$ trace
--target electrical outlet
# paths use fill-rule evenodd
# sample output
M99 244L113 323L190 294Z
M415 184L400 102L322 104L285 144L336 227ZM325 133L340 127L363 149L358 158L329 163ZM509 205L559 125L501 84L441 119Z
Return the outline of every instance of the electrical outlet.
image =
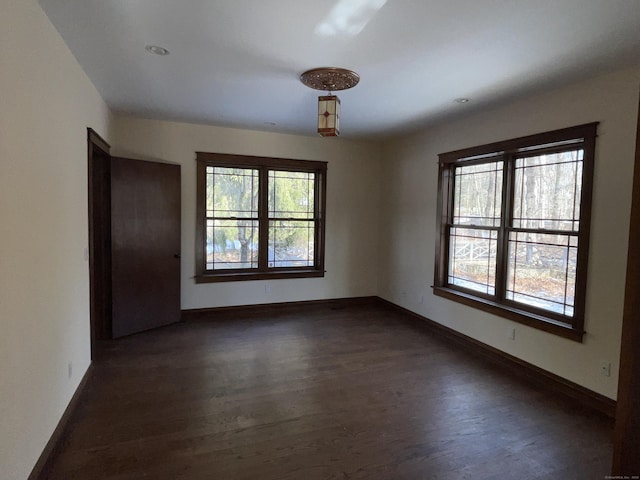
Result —
M266 295L267 293L268 295L271 291L271 286L267 284L264 287Z
M516 336L516 329L517 328L509 326L507 330L507 338L511 340L515 340Z
M72 376L73 371L73 367L72 362L69 362L68 365L68 378L70 379Z
M610 362L604 361L603 360L600 364L600 374L603 376L610 377L611 373L611 366Z
M419 299L419 303L422 304L424 303L424 295L421 295Z

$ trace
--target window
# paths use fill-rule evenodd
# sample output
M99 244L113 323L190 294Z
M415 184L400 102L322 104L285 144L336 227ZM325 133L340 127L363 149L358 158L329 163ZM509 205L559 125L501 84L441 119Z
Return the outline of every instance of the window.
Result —
M196 243L196 282L232 281L277 278L312 277L324 276L324 236L325 222L326 162L308 161L197 152L197 220Z
M593 167L597 122L565 129L447 153L439 155L439 213L434 293L580 342L583 334Z

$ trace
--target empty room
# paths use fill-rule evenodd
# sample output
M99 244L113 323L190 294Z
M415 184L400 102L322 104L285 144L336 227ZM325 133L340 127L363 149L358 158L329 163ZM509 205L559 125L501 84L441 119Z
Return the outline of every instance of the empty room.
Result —
M0 326L0 476L1 480L274 479L640 479L640 135L640 2L628 0L425 0L211 0L2 0L0 11Z

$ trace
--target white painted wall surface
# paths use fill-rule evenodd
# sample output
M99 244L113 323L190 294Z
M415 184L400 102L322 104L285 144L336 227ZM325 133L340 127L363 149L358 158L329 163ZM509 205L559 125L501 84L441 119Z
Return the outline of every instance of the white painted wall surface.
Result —
M640 70L629 70L601 77L442 124L386 145L382 170L385 185L381 229L383 260L380 272L380 293L382 297L460 332L611 398L616 397L634 155ZM436 229L438 154L455 150L586 123L599 121L596 157L585 328L587 333L582 344L515 323L432 294ZM599 375L600 361L612 362L611 377ZM507 339L508 326L516 326L516 341Z
M118 115L114 123L112 153L117 156L177 163L182 166L182 310L225 306L377 295L377 261L379 254L379 193L380 147L374 143L354 142L336 138L308 137L172 122L139 119ZM328 161L325 277L321 278L194 284L195 263L196 151Z
M87 160L86 127L92 127L113 144L113 154L182 164L182 309L304 300L379 295L429 318L611 398L616 396L625 268L640 70L630 70L608 75L443 124L385 145L289 135L113 116L35 0L4 0L0 17L0 343L0 479L26 479L44 447L90 362L88 264L83 256L87 243ZM581 345L432 295L438 153L594 121L601 121L597 146L585 341ZM326 273L325 278L194 284L195 178L195 151L204 151L328 161ZM600 361L612 361L611 378L598 374ZM516 341L507 339L507 328L516 325ZM69 363L74 367L70 379L67 373Z
M3 0L0 15L0 476L4 480L22 480L27 478L90 363L89 298L88 263L83 256L88 242L87 199L87 156L86 127L91 127L108 137L109 110L35 0ZM72 366L72 376L68 377L69 362Z

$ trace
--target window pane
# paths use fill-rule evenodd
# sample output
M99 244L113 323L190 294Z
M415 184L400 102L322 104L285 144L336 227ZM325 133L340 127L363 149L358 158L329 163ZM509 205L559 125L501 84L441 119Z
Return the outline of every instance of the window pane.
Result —
M491 295L495 294L496 255L497 247L497 232L492 230L476 229L450 228L450 246L448 283L454 285L470 289Z
M324 251L325 225L323 208L325 201L320 195L326 188L327 162L260 157L197 152L197 226L195 243L196 249L196 283L251 280L270 278L324 277Z
M258 218L258 170L252 169L217 167L207 167L206 172L206 217L229 218Z
M512 232L509 236L509 250L506 298L532 306L571 317L573 313L575 289L578 238L573 235L554 235L535 233Z
M499 161L470 166L463 166L455 168L455 183L453 224L460 225L500 226L500 213L501 209L503 162Z
M567 231L577 231L579 227L583 150L574 150L565 152L516 159L515 173L513 227L518 228L549 229Z
M218 220L208 219L206 225L206 270L258 268L258 222L250 220Z
M269 222L268 267L312 267L314 264L314 248L315 230L313 221L287 221L278 220Z
M315 174L306 172L275 171L271 170L269 173L269 209L268 214L270 218L281 218L314 219L314 188Z

